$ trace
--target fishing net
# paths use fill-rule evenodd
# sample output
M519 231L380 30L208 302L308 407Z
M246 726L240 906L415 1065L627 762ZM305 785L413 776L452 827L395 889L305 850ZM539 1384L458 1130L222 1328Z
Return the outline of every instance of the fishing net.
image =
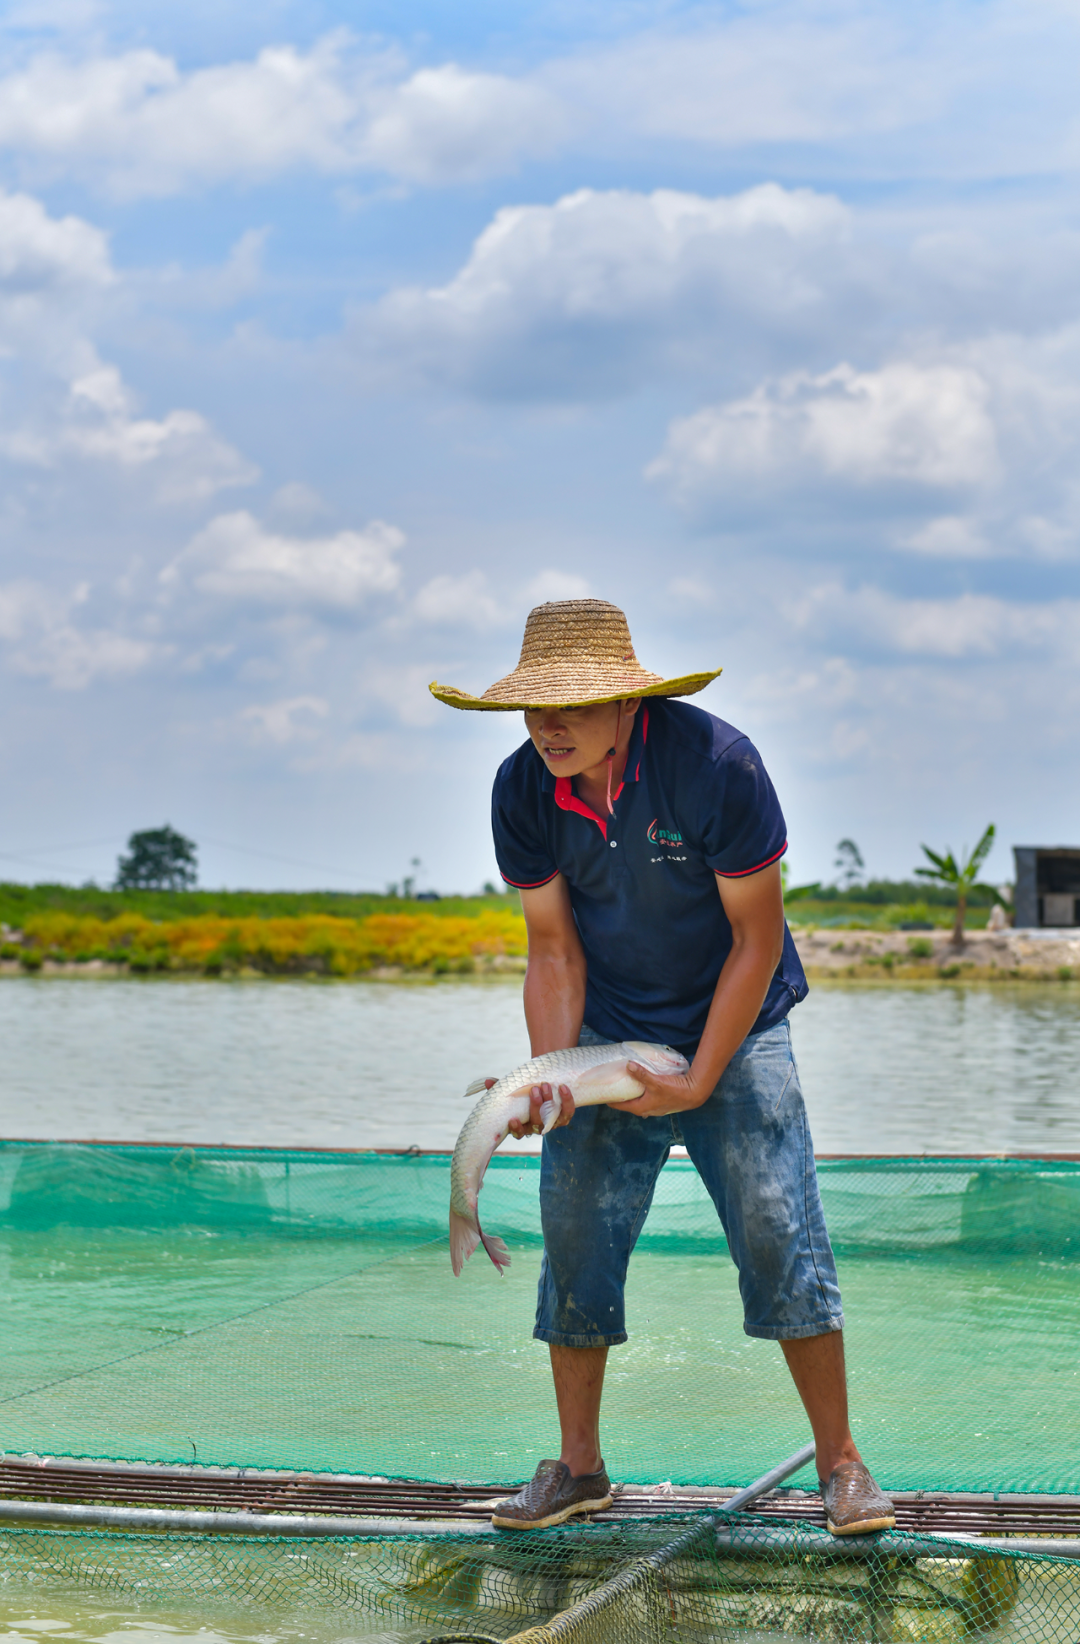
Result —
M450 1277L446 1238L448 1157L10 1142L0 1145L0 1445L4 1452L487 1484L530 1477L555 1428L546 1351L529 1338L540 1250L535 1157L496 1157L483 1187L484 1225L508 1238L515 1262L505 1279L475 1256L459 1281ZM8 1605L31 1593L77 1592L127 1612L172 1605L206 1618L258 1607L260 1638L273 1617L324 1616L326 1636L402 1642L451 1637L548 1641L843 1639L953 1641L981 1636L1058 1644L1080 1638L1080 1562L897 1531L857 1546L808 1526L746 1516L729 1521L667 1516L518 1534L471 1526L453 1534L280 1538L7 1527L0 1532L0 1582ZM892 1490L1079 1493L1080 1164L1060 1160L823 1160L822 1191L844 1290L855 1433L877 1477ZM664 1169L627 1286L629 1342L611 1353L605 1402L606 1460L617 1479L742 1486L806 1440L806 1423L776 1345L743 1336L735 1274L712 1208L691 1165L674 1160Z
M0 1146L0 1447L3 1451L495 1483L528 1477L549 1449L554 1419L546 1348L530 1339L540 1252L536 1158L495 1157L481 1195L485 1225L508 1238L515 1262L502 1280L480 1251L454 1281L447 1250L448 1157L10 1143ZM1080 1163L892 1158L821 1162L821 1185L844 1293L848 1361L857 1436L875 1471L894 1489L1080 1493L1080 1371ZM806 1422L776 1344L744 1336L736 1280L712 1206L690 1164L669 1162L629 1272L627 1344L612 1351L604 1400L609 1462L619 1479L742 1486L806 1440Z
M0 1538L0 1579L6 1603L79 1591L143 1616L185 1604L206 1624L238 1631L238 1615L256 1608L264 1627L301 1614L337 1637L345 1620L348 1638L411 1644L438 1639L513 1640L518 1644L669 1644L673 1641L760 1644L772 1639L881 1640L958 1644L979 1636L1025 1644L1070 1644L1080 1634L1080 1563L895 1533L873 1538L874 1546L858 1549L801 1524L778 1528L746 1516L718 1531L709 1519L666 1518L616 1526L598 1525L497 1536L469 1533L409 1538L320 1538L297 1543L269 1538L142 1536L89 1531L7 1530Z

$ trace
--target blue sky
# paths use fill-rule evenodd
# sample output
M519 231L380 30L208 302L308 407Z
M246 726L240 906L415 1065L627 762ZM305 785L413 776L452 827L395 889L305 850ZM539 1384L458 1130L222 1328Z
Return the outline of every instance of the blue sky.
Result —
M512 665L531 603L589 592L624 605L644 664L666 673L724 665L701 701L755 739L782 793L796 879L829 877L837 839L855 837L873 873L907 874L923 841L958 847L999 824L992 874L1011 876L1008 844L1080 840L1076 726L1080 721L1080 123L1074 94L1080 13L1064 0L907 4L260 4L29 0L0 9L0 754L0 872L107 880L128 832L168 820L197 839L206 884L383 886L420 857L428 885L470 890L494 875L486 804L493 766L522 736L513 716L455 714L427 698L429 679L479 690Z

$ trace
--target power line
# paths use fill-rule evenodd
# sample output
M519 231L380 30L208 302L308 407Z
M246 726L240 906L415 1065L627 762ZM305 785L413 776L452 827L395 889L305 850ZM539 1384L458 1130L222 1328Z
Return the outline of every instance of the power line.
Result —
M358 875L355 869L332 868L324 864L317 864L248 846L241 846L203 836L203 841L214 848L233 852L243 855L260 857L287 865L306 868L310 870L355 879Z
M37 869L41 867L41 863L28 857L6 852L0 852L0 860L9 861ZM71 877L77 877L79 872L84 870L77 870L72 867L55 864L55 871Z
M102 848L108 845L115 845L115 836L108 839L86 842L70 843L59 846L23 850L19 853L21 858L33 857L86 849ZM0 856L12 854L0 852Z
M356 880L359 876L356 870L318 864L253 847L223 841L203 835L201 842L211 847L246 856L257 857L338 877ZM38 865L37 859L60 852L102 848L117 845L114 838L76 843L14 853L0 850L0 859L34 867ZM74 876L81 870L56 864L58 871Z

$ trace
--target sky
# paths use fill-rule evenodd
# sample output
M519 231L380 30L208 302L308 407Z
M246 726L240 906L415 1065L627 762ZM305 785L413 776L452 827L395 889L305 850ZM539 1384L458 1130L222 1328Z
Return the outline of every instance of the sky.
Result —
M781 793L795 882L833 877L836 842L853 837L872 875L908 876L927 844L960 849L997 824L990 878L1012 878L1011 844L1080 843L1080 122L1075 87L1080 11L1074 0L764 0L703 6L672 0L351 0L26 1L0 10L0 877L108 882L129 833L168 822L195 840L207 886L381 888L411 872L425 889L472 891L496 875L487 815L491 776L525 734L517 715L457 713L429 698L431 679L479 692L515 664L526 611L545 599L598 595L625 608L643 665L665 674L724 668L696 701L751 736Z

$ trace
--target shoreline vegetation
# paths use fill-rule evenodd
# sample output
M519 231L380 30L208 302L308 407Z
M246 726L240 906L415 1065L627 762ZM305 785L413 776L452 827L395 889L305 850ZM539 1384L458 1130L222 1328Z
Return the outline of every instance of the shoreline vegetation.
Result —
M226 978L291 977L386 980L521 974L528 945L519 901L515 893L416 901L374 894L177 891L110 891L84 886L0 884L0 975L198 976ZM789 891L785 911L810 980L919 981L1080 981L1080 934L985 929L989 906L971 907L965 944L957 949L951 938L955 902L918 886L881 884L845 891L811 886L814 895ZM898 899L897 892L918 891L920 900Z

